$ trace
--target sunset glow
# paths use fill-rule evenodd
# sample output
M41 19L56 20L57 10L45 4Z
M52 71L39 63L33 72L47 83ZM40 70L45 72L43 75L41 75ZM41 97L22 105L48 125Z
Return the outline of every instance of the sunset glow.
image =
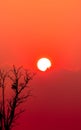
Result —
M6 68L11 67L14 65L17 67L22 66L30 72L27 73L34 72L36 75L30 83L29 86L31 86L31 98L25 104L27 111L20 116L15 124L19 124L18 126L13 128L12 130L81 130L81 0L0 0L0 68ZM10 86L5 88L5 93L12 96L10 92ZM1 107L1 87L0 89L0 109ZM20 106L24 109L24 104ZM48 58L46 59L40 59L42 58ZM20 74L20 75L22 79L22 75ZM7 97L4 98L7 100Z

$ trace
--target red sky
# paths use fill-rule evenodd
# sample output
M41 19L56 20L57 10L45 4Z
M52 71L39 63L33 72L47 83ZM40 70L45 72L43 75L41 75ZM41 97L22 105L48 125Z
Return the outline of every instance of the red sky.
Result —
M28 0L30 1L24 0L4 0L0 2L0 66L5 65L22 65L30 70L37 71L36 64L37 59L44 56L49 57L51 60L53 65L51 71L44 73L39 72L33 81L32 86L34 85L34 92L37 98L32 101L30 109L30 114L28 113L29 120L24 117L24 126L28 122L30 126L30 130L34 127L37 129L47 129L52 127L56 130L62 129L71 130L75 128L79 130L81 126L80 127L81 113L81 98L80 94L81 88L81 83L80 79L81 73L81 20L81 0ZM36 122L40 124L36 127ZM36 121L37 122L34 121L34 116ZM48 126L48 122L51 124ZM56 125L53 125L55 121ZM24 127L23 130L27 130ZM41 125L40 128L37 127ZM56 78L57 76L57 80L55 80ZM40 103L38 103L39 101L40 99ZM40 108L37 107L40 106ZM43 107L44 104L44 109ZM46 114L45 112L46 109ZM75 125L76 122L76 127Z

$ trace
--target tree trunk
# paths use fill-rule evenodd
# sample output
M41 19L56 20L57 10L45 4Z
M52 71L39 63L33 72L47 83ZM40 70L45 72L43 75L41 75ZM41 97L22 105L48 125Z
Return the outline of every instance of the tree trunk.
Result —
M0 130L2 130L2 119L0 119ZM0 114L0 116L1 116L1 115Z
M6 125L5 128L5 130L10 130L10 129L8 125Z

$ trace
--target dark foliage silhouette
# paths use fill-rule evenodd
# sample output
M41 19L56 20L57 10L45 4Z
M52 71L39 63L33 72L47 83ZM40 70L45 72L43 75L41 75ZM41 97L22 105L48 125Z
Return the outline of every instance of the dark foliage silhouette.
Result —
M29 73L29 71L22 68L24 67L20 67L18 68L13 65L13 68L6 71L5 71L1 69L0 72L0 95L1 93L0 98L0 130L11 130L14 125L15 127L15 122L17 118L18 118L20 114L24 112L24 109L21 108L21 104L25 102L27 98L31 96L31 90L29 85L29 81L32 80L33 76L33 74ZM7 99L6 89L9 89L9 92L11 92L11 96L10 97L9 95Z

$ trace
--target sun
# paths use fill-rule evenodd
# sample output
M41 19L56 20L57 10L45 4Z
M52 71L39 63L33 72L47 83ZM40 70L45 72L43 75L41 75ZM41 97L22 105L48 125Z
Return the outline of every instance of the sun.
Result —
M49 68L51 67L51 61L47 58L40 58L37 63L37 66L40 71L45 71Z

